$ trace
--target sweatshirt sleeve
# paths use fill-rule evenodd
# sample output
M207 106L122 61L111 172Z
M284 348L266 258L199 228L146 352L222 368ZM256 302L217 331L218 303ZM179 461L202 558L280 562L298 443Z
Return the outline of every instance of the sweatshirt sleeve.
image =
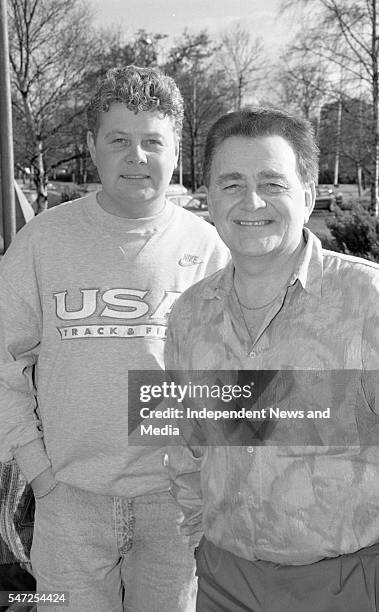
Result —
M230 251L221 239L216 231L214 227L212 227L213 233L213 240L212 249L208 259L206 269L204 275L205 277L210 275L219 270L227 265L231 258ZM203 223L207 223L206 221Z
M34 256L29 239L30 231L21 231L17 236L1 262L0 269L0 442L0 462L7 462L15 458L28 482L32 480L40 473L51 465L47 456L42 439L41 424L36 411L35 365L37 361L41 338L42 317L36 271L34 265Z

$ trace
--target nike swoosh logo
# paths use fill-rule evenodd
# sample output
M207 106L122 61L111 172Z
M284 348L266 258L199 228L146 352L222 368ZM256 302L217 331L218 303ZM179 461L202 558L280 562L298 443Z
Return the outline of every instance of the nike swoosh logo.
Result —
M193 257L195 258L182 257L178 262L180 266L185 267L191 267L195 265L199 265L199 264L203 263L201 259Z

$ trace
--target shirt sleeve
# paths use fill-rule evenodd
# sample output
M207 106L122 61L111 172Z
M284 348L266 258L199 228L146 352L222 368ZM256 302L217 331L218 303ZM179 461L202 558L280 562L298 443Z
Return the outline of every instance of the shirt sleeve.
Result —
M40 347L42 316L36 277L28 244L24 233L20 238L17 234L14 242L4 257L0 269L0 449L0 461L7 462L15 458L28 482L32 480L40 473L51 465L47 456L42 439L41 423L37 413L35 378L35 366L37 362Z
M180 531L183 535L188 536L190 545L196 545L202 536L202 499L200 470L204 448L190 446L183 437L181 444L167 447L165 464L169 474L171 492L183 512L183 519L180 525ZM184 364L181 358L181 351L184 346L185 332L178 333L175 322L177 313L180 321L180 308L176 305L169 321L168 336L165 345L165 368L172 373L183 368Z
M196 545L199 541L203 533L202 520L202 498L200 472L202 460L202 455L195 456L193 450L183 442L183 445L173 446L168 447L165 464L169 474L170 482L170 491L176 501L182 510L183 518L179 526L181 534L189 537L189 545Z

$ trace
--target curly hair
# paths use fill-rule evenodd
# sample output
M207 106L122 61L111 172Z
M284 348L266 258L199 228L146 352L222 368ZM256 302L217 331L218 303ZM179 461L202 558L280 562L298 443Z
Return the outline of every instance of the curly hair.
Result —
M130 110L136 113L140 111L157 111L163 115L172 118L176 134L180 138L183 121L183 99L179 90L173 79L154 68L146 68L130 65L125 67L113 68L107 71L105 77L98 82L97 89L90 101L87 110L88 129L96 136L99 128L100 113L107 112L112 103L122 103Z
M218 147L229 137L238 136L256 138L270 136L281 136L290 144L294 151L297 161L297 171L304 185L312 181L317 181L318 171L318 160L319 150L316 143L312 124L307 120L293 115L285 110L272 108L258 107L246 107L240 110L224 115L213 124L208 134L205 146L203 170L204 185L209 186L212 161Z

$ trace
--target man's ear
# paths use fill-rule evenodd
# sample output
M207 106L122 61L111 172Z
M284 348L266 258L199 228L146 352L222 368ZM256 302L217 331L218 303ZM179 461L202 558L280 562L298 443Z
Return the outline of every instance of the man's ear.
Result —
M207 199L208 210L210 219L213 223L214 222L213 213L213 203L211 198L209 189L205 186L205 191Z
M88 131L87 134L87 144L90 154L92 160L95 166L96 166L96 147L94 135L92 131Z
M314 208L316 195L315 185L314 181L312 181L305 186L305 205L304 220L304 224L307 223Z

